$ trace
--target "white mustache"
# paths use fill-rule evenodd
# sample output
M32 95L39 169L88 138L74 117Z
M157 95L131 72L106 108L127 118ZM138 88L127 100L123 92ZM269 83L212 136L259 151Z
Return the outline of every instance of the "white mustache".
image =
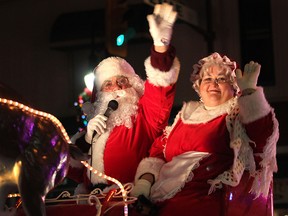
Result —
M122 97L124 97L126 95L126 91L124 90L119 90L115 93L117 93L117 96Z

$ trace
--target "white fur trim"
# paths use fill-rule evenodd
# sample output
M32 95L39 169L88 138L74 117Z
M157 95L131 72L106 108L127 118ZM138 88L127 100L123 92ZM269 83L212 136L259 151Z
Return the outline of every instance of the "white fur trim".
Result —
M189 118L191 115L201 104L199 101L190 101L188 102L184 102L182 107L181 112L182 114L181 119L185 121L185 120L189 119Z
M158 179L159 172L161 168L165 162L164 160L158 158L152 157L148 157L148 158L141 159L143 160L139 163L136 173L135 178L135 185L136 183L142 175L146 173L150 173L154 175L155 181Z
M92 151L92 157L89 161L89 163L92 167L98 171L103 173L105 172L104 167L104 159L103 161L104 152L107 140L110 134L110 132L109 130L100 136L95 136L93 140ZM92 174L91 177L90 181L94 184L103 183L107 183L107 182L104 178L97 176L99 175ZM90 177L90 171L91 170L87 169L87 176ZM91 154L91 149L90 147L89 153ZM92 162L91 164L91 160L92 158Z
M124 59L119 57L108 57L100 62L96 68L94 69L95 81L96 87L98 91L100 90L102 85L104 81L114 76L121 75L123 75L127 77L134 76L136 75L134 70L130 64Z
M180 69L180 63L177 57L174 59L173 64L169 71L165 72L161 71L160 70L153 67L152 66L150 62L150 57L148 57L145 61L144 63L146 71L147 77L147 81L148 79L150 83L156 86L159 86L166 87L172 84L176 83L176 81L177 81Z
M257 90L253 93L251 95L247 95L239 98L238 103L239 103L240 113L242 123L247 124L263 117L267 115L271 110L272 109L267 101L265 97L264 92L262 87L257 87Z

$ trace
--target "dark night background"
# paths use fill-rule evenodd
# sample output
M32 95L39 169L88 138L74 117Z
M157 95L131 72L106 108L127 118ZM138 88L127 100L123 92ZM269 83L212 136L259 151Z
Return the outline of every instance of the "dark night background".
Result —
M6 84L23 96L33 108L55 115L63 124L70 135L77 131L76 117L78 113L73 104L85 87L83 78L89 69L111 53L107 53L105 42L105 26L113 17L105 18L106 2L101 0L0 0L0 82ZM177 8L183 12L192 9L196 16L193 20L187 21L179 18L175 25L172 43L176 48L181 64L181 70L177 87L177 94L171 119L185 100L197 99L189 81L189 77L193 64L203 57L214 51L221 53L238 62L241 67L250 60L258 61L262 66L258 84L264 87L267 98L274 108L280 124L280 138L278 144L278 158L279 172L275 174L274 189L275 208L288 208L288 176L287 172L288 140L288 118L287 114L288 106L288 60L288 30L287 26L288 14L288 1L284 0L237 0L184 0L175 2L182 6ZM129 29L135 31L127 45L127 59L141 77L145 78L143 62L148 55L152 42L149 36L145 15L153 11L152 7L140 0L130 0L125 15Z

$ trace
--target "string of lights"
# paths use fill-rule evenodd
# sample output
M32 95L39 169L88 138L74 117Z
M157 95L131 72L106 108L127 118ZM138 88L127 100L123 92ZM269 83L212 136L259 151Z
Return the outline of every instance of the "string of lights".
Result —
M5 105L12 106L30 113L34 115L43 117L48 119L52 121L60 130L63 136L67 142L68 144L72 142L71 141L65 129L60 121L54 116L48 113L36 110L19 102L4 98L0 98L0 103ZM94 174L98 175L98 176L103 178L116 184L120 189L121 190L124 203L124 216L128 215L127 193L127 192L122 184L116 179L106 175L103 173L98 171L91 166L85 161L81 161L82 164L87 168ZM21 197L19 193L13 193L15 194L9 194L8 197L9 198Z
M54 116L48 113L36 110L30 107L16 101L11 100L4 98L0 98L0 103L9 105L25 111L37 116L40 116L48 119L52 121L56 126L57 127L61 129L59 130L63 133L62 134L67 142L67 143L71 143L71 141L65 129L60 121Z

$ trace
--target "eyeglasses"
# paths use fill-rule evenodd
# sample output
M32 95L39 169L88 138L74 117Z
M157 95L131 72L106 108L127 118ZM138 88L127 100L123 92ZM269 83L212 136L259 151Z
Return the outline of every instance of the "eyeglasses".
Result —
M113 90L113 89L115 85L116 84L119 88L123 89L127 88L131 86L129 83L129 81L127 77L123 76L115 76L117 77L113 77L109 80L104 81L104 83L102 85L101 90L104 91L109 91Z
M211 77L203 77L202 82L204 84L208 84L215 83L219 85L219 84L223 84L229 82L229 81L226 77L222 76L220 77L218 77L214 79Z

